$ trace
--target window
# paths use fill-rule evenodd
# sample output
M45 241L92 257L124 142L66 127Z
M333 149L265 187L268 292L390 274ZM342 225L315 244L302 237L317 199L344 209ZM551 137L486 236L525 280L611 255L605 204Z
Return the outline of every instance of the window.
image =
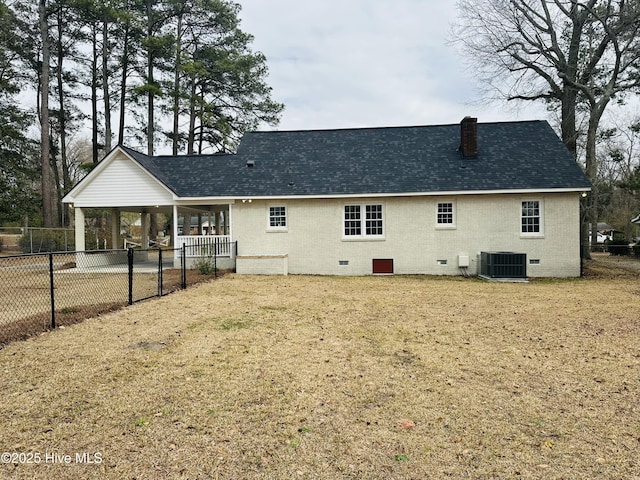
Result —
M455 226L454 209L454 202L441 202L437 204L437 226L446 227L448 226L451 227Z
M366 235L383 235L382 205L366 205Z
M268 228L272 230L282 230L287 228L286 207L284 206L270 206L269 211Z
M542 234L541 211L541 202L537 200L529 200L527 201L522 201L521 206L521 234Z
M344 205L344 236L349 238L362 237L381 237L384 235L383 218L383 208L382 204L373 204L369 205Z
M345 236L361 236L361 220L360 205L349 205L344 207L344 232Z

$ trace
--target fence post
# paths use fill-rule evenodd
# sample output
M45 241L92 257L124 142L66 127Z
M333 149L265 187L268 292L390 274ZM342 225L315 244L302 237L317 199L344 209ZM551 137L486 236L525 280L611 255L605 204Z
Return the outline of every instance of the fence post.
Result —
M54 286L53 253L49 253L49 265L50 287L51 313L51 328L56 329L55 307Z
M186 245L184 244L182 245L181 258L181 288L186 290Z
M163 272L162 265L163 261L162 256L162 248L159 248L158 253L158 296L162 298L163 292Z
M133 304L133 263L134 253L133 248L129 248L128 251L128 304L131 305Z

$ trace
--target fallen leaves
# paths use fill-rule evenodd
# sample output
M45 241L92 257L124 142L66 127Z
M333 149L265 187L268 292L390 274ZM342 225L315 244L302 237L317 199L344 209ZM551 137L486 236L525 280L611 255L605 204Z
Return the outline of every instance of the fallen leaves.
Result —
M398 428L402 430L410 430L414 428L415 428L415 423L412 421L408 419L402 419L397 422L397 424Z

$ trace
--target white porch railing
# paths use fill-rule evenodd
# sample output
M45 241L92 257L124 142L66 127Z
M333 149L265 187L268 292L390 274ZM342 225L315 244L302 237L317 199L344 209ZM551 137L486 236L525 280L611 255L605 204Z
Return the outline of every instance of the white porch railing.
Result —
M175 248L181 248L185 246L185 253L186 257L199 257L206 256L231 257L232 253L232 244L230 235L201 235L197 236L176 236Z
M149 240L149 248L158 248L163 246L168 247L170 243L170 237L165 237L161 240ZM139 247L144 248L142 243L135 242L126 238L124 240L124 249Z
M139 247L142 247L142 244L137 242L135 242L126 238L124 240L124 249Z

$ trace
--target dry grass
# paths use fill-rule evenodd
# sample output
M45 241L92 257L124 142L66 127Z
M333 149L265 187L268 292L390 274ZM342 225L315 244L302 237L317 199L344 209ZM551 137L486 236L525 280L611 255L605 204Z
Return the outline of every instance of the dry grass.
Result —
M6 347L1 352L0 451L71 454L72 464L0 465L3 478L112 478L145 479L266 478L385 478L640 478L640 287L637 274L619 278L590 266L590 279L509 284L427 277L369 277L361 278L228 276L209 283ZM75 464L75 453L101 453L100 464Z
M0 346L17 339L23 339L50 329L51 325L51 291L47 257L12 257L10 266L0 269ZM59 261L54 270L56 325L69 325L93 316L101 315L127 305L129 295L127 266L118 266L114 272L89 271L76 270L72 255L68 259L58 254ZM135 301L158 295L158 273L137 272L134 268L133 289L132 296ZM163 274L163 295L181 289L181 271L177 269L164 269ZM187 270L186 280L189 286L209 280L210 276L203 275L196 270Z

